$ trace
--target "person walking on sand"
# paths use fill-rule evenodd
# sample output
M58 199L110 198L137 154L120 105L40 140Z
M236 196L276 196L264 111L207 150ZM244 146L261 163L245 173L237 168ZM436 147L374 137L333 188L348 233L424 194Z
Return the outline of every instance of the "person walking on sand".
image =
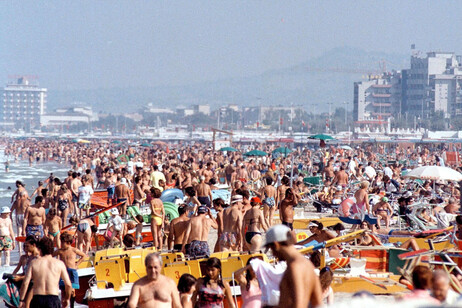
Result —
M15 248L15 242L14 238L15 238L12 221L9 216L11 211L10 211L9 207L6 206L1 208L0 215L0 267L1 265L1 254L3 253L5 257L5 266L10 266L10 251Z

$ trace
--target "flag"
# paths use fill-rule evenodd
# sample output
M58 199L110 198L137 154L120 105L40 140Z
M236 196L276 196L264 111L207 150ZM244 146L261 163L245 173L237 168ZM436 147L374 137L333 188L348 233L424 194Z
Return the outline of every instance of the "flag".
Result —
M302 119L302 126L306 126L306 124Z

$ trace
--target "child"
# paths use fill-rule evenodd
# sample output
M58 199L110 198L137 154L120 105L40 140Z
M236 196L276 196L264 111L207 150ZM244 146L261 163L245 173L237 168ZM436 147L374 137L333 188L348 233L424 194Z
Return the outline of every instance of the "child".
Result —
M136 241L136 246L138 246L141 244L142 240L142 236L143 224L144 220L142 215L138 214L135 218L136 226L136 231L135 235Z
M109 241L109 246L112 247L114 246L113 241L116 236L117 236L120 244L122 247L123 241L123 228L124 230L123 222L122 218L119 216L119 212L117 208L113 208L112 207L111 212L112 217L111 218L110 217L108 222L107 227L105 234L105 238Z
M333 274L332 270L328 267L325 267L320 270L319 277L322 291L323 301L328 305L332 305L334 300L334 295L333 290L331 286L331 284L333 280Z
M75 289L79 289L79 279L78 274L76 270L83 259L87 257L85 253L76 248L72 247L73 237L70 233L65 232L60 235L61 244L61 248L53 253L53 257L54 256L63 261L66 266L72 286L71 307L73 307L73 303L75 298ZM64 283L61 279L60 283L60 287L63 293L62 295L64 298ZM78 255L80 258L76 260Z
M178 287L177 287L180 294L180 300L183 308L193 308L192 301L191 299L193 294L195 290L196 278L190 274L184 273L180 278L178 283Z
M58 235L60 234L60 231L62 227L62 222L61 218L57 215L57 209L53 208L49 210L45 224L45 233L49 238L53 240L55 244L58 249L60 248L60 239Z
M15 248L15 244L14 239L15 238L14 231L12 226L12 222L9 216L11 211L9 207L6 206L1 208L0 221L0 266L1 264L1 253L3 252L5 256L5 266L10 266L10 251Z

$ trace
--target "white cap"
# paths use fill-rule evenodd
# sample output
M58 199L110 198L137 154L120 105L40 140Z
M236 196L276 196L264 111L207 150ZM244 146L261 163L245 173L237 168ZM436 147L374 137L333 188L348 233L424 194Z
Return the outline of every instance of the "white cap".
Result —
M1 210L0 214L7 213L11 213L11 211L9 207L5 206L1 208Z
M266 246L272 243L277 242L283 242L289 240L291 231L290 228L284 225L280 224L281 225L276 225L270 228L266 233L265 241L263 245L264 246Z
M112 208L111 210L111 214L114 215L119 215L119 212L117 208Z
M240 195L234 195L232 198L231 204L232 203L241 202L243 199L244 198Z

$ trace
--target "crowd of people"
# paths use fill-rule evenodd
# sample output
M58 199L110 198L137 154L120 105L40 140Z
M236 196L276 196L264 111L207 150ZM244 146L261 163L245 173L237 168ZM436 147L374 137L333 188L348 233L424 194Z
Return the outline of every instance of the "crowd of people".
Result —
M33 261L49 255L43 262L55 262L51 254L64 261L65 267L56 267L58 272L46 273L62 279L63 300L69 300L76 286L75 268L92 249L92 241L96 242L96 248L117 246L129 248L142 245L144 216L128 214L129 206L150 208L151 245L160 250L181 251L193 258L210 256L211 252L226 251L259 251L265 246L270 248L274 256L287 262L287 269L280 281L281 298L293 301L293 306L321 305L322 300L332 302L331 273L328 268L322 268L316 280L313 264L296 251L294 227L295 208L300 204L318 202L320 212L338 207L338 215L361 219L358 227L368 230L360 241L360 245L377 245L376 237L397 234L416 235L413 231L391 229L392 217L400 214L408 227L415 228L414 222L407 216L411 211L409 206L416 200L428 200L429 205L417 212L420 222L426 226L448 226L455 222L460 210L459 204L460 192L457 183L437 181L410 182L403 176L408 169L428 165L449 166L448 148L384 146L367 145L350 149L334 146L318 149L298 148L288 156L270 154L260 157L246 157L240 152L214 151L204 144L186 145L181 144L170 145L159 143L150 147L134 143L115 144L102 141L85 144L47 140L9 140L4 144L5 172L12 168L10 160L27 160L31 165L52 162L69 165L70 169L66 178L57 178L51 173L48 179L39 179L37 187L30 194L20 179L11 198L12 206L0 209L0 250L5 254L5 264L9 265L9 251L16 246L22 251L15 238L25 238L24 253L18 266L24 270L21 297L29 306L35 294L40 295L43 290L34 282L33 291L26 292L31 275L43 275L32 267ZM159 274L163 262L158 255L151 255L146 261L147 276L136 283L129 302L130 306L151 306L152 301L164 302L168 297L173 305L212 307L201 303L208 300L228 300L231 306L229 286L219 278L221 267L218 259L210 258L205 278L192 282L194 277L184 277L177 288ZM111 216L104 234L99 234L95 217L90 216L92 194L99 189L107 192L107 205L119 205L110 210ZM250 299L258 298L258 265L249 264L236 274L243 293ZM320 221L307 226L312 235L298 245L329 240L343 233L345 228L341 223L328 231ZM170 189L180 189L185 197L178 207L179 216L169 221L161 197L163 192ZM73 240L64 229L68 225L75 226L76 249L71 246ZM229 198L213 198L212 191L228 188ZM418 246L411 239L400 247L417 250ZM145 293L142 289L163 286L159 293ZM211 229L216 229L218 239L212 244L210 239ZM305 178L317 178L316 192ZM334 248L328 250L331 257L339 256L340 252ZM282 224L273 226L276 210ZM276 146L264 146L260 149L270 153ZM377 223L372 224L364 220L366 216L376 219ZM100 244L98 235L103 235L105 242ZM37 298L36 302L54 300ZM354 201L350 204L343 202L349 198Z

